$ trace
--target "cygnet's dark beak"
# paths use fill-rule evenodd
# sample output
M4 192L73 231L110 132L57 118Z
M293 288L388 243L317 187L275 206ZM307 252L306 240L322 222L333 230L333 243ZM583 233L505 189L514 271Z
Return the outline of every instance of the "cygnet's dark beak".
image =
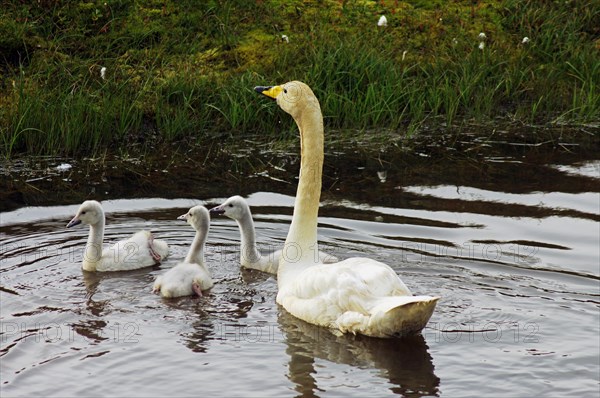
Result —
M223 207L223 205L220 205L210 209L209 212L210 214L214 214L221 215L225 213L225 211Z
M66 228L70 228L77 225L81 224L81 220L78 219L76 215L66 226Z

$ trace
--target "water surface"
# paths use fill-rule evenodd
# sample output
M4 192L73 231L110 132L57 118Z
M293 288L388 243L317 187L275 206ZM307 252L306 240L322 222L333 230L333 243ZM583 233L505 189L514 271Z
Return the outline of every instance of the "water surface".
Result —
M517 146L501 143L484 154L469 156L447 150L448 157L425 151L412 157L384 151L377 157L353 149L327 156L319 228L321 248L343 259L355 256L371 257L391 265L415 294L430 294L442 297L424 333L407 339L379 339L335 334L295 319L275 304L276 281L273 275L239 269L239 233L232 219L213 218L207 248L207 262L216 284L206 297L166 300L150 293L153 280L184 257L194 231L176 218L194 204L216 205L233 193L245 195L253 209L261 249L281 247L291 218L298 160L293 154L264 151L249 170L232 161L201 172L197 162L158 167L123 159L101 163L68 159L30 159L4 166L6 202L0 221L0 294L1 304L0 385L3 396L201 396L486 396L594 396L599 392L600 256L600 161L596 152ZM65 227L83 198L101 198L107 214L106 241L117 240L145 227L171 244L171 257L159 267L121 273L86 273L79 268L88 229ZM66 161L73 167L65 172L55 168Z

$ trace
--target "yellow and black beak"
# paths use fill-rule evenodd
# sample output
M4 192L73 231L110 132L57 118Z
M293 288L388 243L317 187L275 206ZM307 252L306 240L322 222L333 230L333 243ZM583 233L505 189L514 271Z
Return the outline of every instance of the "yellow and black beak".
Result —
M283 91L283 87L281 86L258 86L254 88L255 91L275 100L279 94Z

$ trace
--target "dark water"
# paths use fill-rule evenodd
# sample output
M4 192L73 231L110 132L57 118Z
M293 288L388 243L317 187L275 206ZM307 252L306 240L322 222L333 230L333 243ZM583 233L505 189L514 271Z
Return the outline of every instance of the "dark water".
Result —
M600 155L597 144L580 148L566 139L540 144L473 138L466 144L413 148L410 154L391 148L364 151L360 145L329 147L326 162L320 224L321 248L340 257L367 256L390 264L415 293L441 296L438 307L422 335L400 341L336 335L291 317L274 303L277 282L271 275L241 270L238 265L239 234L233 221L219 217L212 221L206 259L216 283L209 296L166 300L150 293L153 279L184 257L194 232L176 217L198 202L213 206L232 194L244 194L253 208L260 245L266 250L283 244L291 216L298 164L294 151L249 142L234 151L212 149L214 154L182 152L151 163L146 159L25 159L4 163L3 210L0 222L1 249L0 254L0 386L3 397L16 396L341 396L598 396L600 364ZM171 258L160 267L122 273L96 274L82 272L79 265L88 230L64 228L84 198L102 199L108 215L105 241L118 239L144 227L171 244ZM64 162L73 166L68 171L55 168Z

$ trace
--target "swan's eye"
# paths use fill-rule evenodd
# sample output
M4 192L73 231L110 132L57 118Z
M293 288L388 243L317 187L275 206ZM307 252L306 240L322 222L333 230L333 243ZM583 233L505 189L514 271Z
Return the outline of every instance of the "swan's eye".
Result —
M80 215L85 215L86 213L86 211L84 211L80 213L82 214Z
M229 204L228 207L231 207L229 208L233 207L233 204Z
M287 93L287 89L283 88L285 89L283 90L286 95Z

